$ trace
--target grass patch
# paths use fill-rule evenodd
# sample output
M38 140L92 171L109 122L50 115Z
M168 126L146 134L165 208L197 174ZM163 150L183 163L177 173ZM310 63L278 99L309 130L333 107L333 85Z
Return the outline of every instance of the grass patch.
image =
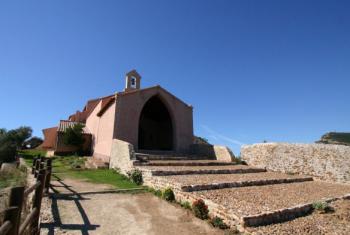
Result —
M26 182L26 174L25 172L20 170L21 169L14 168L16 169L10 169L5 171L1 171L0 174L0 189L2 189L8 187L20 186L24 186Z
M90 182L102 184L108 184L113 186L119 189L128 189L141 187L136 184L132 182L125 176L118 173L113 170L105 169L97 169L95 170L71 170L68 172L64 172L64 177L70 177L78 179L82 179L86 180ZM62 176L62 174L59 175Z
M28 166L31 166L33 161L33 158L39 155L41 156L45 156L46 155L46 151L42 150L30 149L32 150L24 150L18 151L18 154L22 156Z
M86 180L93 183L102 184L108 184L113 186L119 189L126 189L137 188L141 187L132 182L125 176L113 170L107 169L84 169L85 162L87 159L87 157L81 157L73 155L74 156L54 156L52 164L52 174L56 175L60 178L72 178ZM25 160L28 165L31 166L34 158L39 154L41 154L41 156L45 156L45 152L36 150L26 150L21 152L21 154Z

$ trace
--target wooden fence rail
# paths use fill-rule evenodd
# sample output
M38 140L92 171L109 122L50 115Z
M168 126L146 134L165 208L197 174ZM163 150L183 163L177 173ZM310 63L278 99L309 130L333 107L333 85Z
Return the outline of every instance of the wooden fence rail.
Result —
M36 235L40 234L40 226L39 222L41 205L43 194L48 192L50 184L51 175L52 167L52 159L47 158L38 156L34 158L31 172L36 179L36 183L25 189L25 187L15 187L11 188L10 192L9 201L9 207L5 210L4 215L3 223L0 229L0 235L22 235L26 231L30 231L30 234ZM34 197L31 211L21 223L21 217L23 205L25 201L29 194L33 192L34 190Z

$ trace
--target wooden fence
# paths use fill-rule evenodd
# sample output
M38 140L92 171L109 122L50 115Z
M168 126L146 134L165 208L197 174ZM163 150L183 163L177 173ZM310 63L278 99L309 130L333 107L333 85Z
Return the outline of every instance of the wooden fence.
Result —
M37 156L34 159L31 172L36 179L36 183L26 188L24 187L15 187L11 188L9 198L9 207L5 210L3 223L0 229L0 235L22 235L26 231L30 231L30 234L36 235L40 234L40 226L39 222L41 205L43 194L48 192L50 184L51 175L52 167L52 159ZM21 223L21 216L23 207L26 200L31 192L35 191L33 201L31 207L31 211Z

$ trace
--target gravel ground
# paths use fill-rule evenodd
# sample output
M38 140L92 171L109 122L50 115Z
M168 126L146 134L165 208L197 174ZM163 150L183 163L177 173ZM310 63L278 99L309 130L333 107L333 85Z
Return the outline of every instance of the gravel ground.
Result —
M237 174L215 174L193 175L186 175L164 176L160 176L167 180L183 185L206 184L211 183L223 183L243 181L257 180L270 179L283 179L300 178L304 178L304 176L296 175L290 175L281 173L273 172L265 172L261 173L257 173Z
M67 179L63 182L65 187L59 182L53 182L54 188L60 190L60 193L56 193L52 196L52 200L44 199L42 207L41 220L41 234L90 234L113 235L137 235L142 234L149 235L162 235L166 234L170 235L185 234L183 235L202 234L224 235L223 231L213 228L206 222L199 219L195 218L191 212L182 208L176 204L172 204L160 199L149 193L130 194L124 193L99 193L102 191L109 190L109 186L89 183L84 181Z
M231 210L238 216L245 216L257 214L264 212L290 207L305 203L311 203L322 199L323 198L342 196L350 193L350 186L348 185L335 184L317 181L296 183L246 187L230 189L213 190L193 192L193 194L206 198Z
M350 200L340 200L330 204L334 211L333 213L322 214L315 212L308 216L298 218L294 220L282 223L259 227L246 229L253 234L266 235L264 234L293 235L301 234L310 235L346 235L350 234Z
M142 166L142 168L147 169L161 171L176 171L195 170L215 170L226 169L230 170L241 169L255 169L255 168L244 165L230 165L226 166Z

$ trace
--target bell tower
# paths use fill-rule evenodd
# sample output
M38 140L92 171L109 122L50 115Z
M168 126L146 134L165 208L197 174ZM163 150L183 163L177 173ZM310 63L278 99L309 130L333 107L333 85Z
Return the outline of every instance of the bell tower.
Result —
M126 74L126 85L124 90L125 92L134 90L139 89L140 89L141 76L139 75L135 69L133 70L132 70Z

